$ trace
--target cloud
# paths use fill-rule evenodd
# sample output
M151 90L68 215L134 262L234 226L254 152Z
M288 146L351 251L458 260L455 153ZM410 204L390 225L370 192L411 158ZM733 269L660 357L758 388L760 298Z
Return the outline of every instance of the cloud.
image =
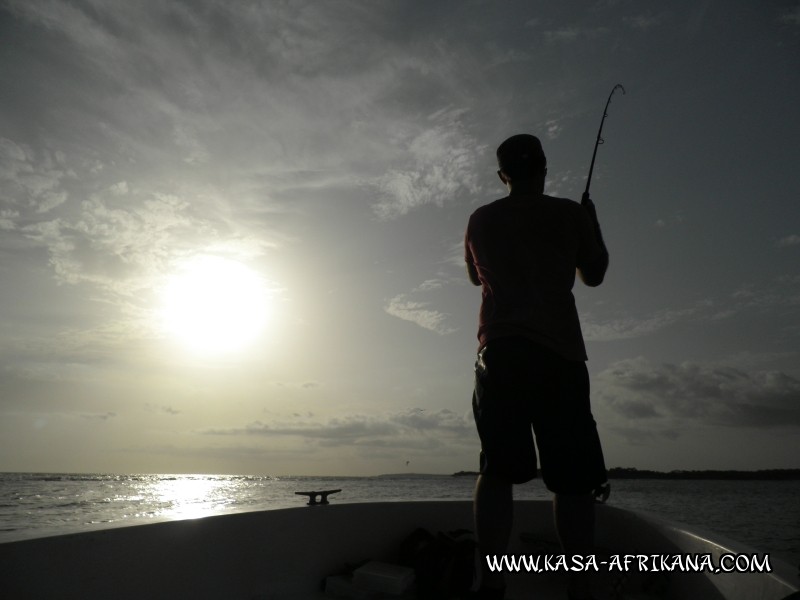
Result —
M202 175L204 169L230 165L232 176L277 175L312 169L334 169L354 159L374 177L374 156L380 144L363 139L386 140L386 129L397 119L381 117L387 94L412 85L442 85L430 57L392 51L393 43L375 26L380 20L357 5L304 3L276 6L259 3L233 7L213 2L198 2L190 8L174 2L147 7L120 2L101 7L32 1L10 3L34 35L42 29L56 31L69 41L69 51L58 56L59 70L38 66L37 79L44 79L70 117L54 123L52 135L83 126L81 150L89 154L99 146L113 145L113 152L98 151L94 157L107 164L159 168L168 163L176 175L189 171ZM411 77L428 70L430 77Z
M85 421L99 423L105 423L117 418L119 414L110 411L101 413L93 412L81 412L77 411L69 412L60 411L42 412L33 412L31 411L19 412L11 410L3 413L5 418L20 417L32 423L35 429L55 428L66 423L73 424L76 422Z
M443 275L425 281L408 293L399 294L388 300L384 306L384 311L392 316L415 323L421 327L442 335L454 333L458 329L446 324L451 315L431 308L431 302L428 298L434 293L440 292L453 283L464 284L465 278L457 279Z
M564 128L560 124L557 119L552 119L545 122L545 128L547 137L551 140L558 138Z
M101 289L123 295L128 295L152 285L152 278L168 263L172 249L179 249L186 244L179 241L181 236L203 229L203 223L189 215L188 203L173 195L157 193L146 195L136 200L126 199L123 203L114 199L119 193L110 192L108 197L94 195L81 203L76 217L61 217L48 221L41 221L21 228L27 238L47 248L50 255L50 262L59 281L67 284L92 283Z
M787 24L792 25L800 26L800 6L795 6L794 8L790 9L786 12L780 16L780 21Z
M550 195L558 196L566 193L575 187L576 183L585 179L585 175L575 175L572 170L568 170L553 172L548 175L545 185L545 192Z
M747 309L755 309L762 310L774 307L795 307L800 305L800 278L789 276L776 278L771 284L758 287L750 284L743 285L731 294L732 308L738 312Z
M182 412L169 406L150 404L152 403L145 403L145 409L149 412L153 412L173 416L177 415Z
M11 206L0 201L0 230L19 230L26 240L47 250L50 265L59 284L82 285L102 301L144 303L143 298L178 258L221 246L237 254L246 246L251 256L260 256L275 237L293 239L291 227L281 216L302 214L306 198L347 199L369 188L374 212L380 219L392 219L424 206L440 206L480 191L476 166L482 149L471 132L466 110L446 105L454 59L429 42L413 47L383 13L351 4L332 6L316 3L284 5L254 4L233 8L214 2L201 2L197 11L174 3L148 8L125 2L99 8L81 4L11 1L9 5L34 40L44 30L56 32L60 43L39 47L44 57L20 84L21 93L34 94L45 81L48 91L35 115L63 114L69 117L40 124L54 149L59 141L67 153L5 140L0 150L0 175L6 172L18 197ZM433 313L419 313L419 306L405 305L398 308L436 331L446 331ZM23 208L33 195L36 206Z
M117 303L130 301L136 297L140 300L153 291L179 260L198 253L214 253L246 260L257 258L275 245L263 231L260 236L247 222L228 222L224 217L227 203L214 195L213 190L186 190L181 195L152 189L153 185L133 187L125 179L91 193L80 203L74 202L46 218L28 216L29 223L20 225L19 210L9 209L0 210L0 228L15 228L29 243L46 249L56 280L63 285L91 284L96 298ZM101 186L100 176L81 169L80 176L89 188Z
M0 208L3 213L4 229L16 229L15 221L24 216L29 218L47 213L64 203L69 196L62 186L65 179L74 178L75 174L64 167L65 156L60 152L54 152L44 149L37 154L7 138L0 138L0 186L3 190L0 200Z
M791 311L800 305L800 278L790 276L776 277L772 282L757 286L746 284L741 286L727 296L716 298L707 298L685 307L667 308L643 315L631 315L608 317L604 318L590 312L581 312L582 329L585 340L606 342L611 341L633 339L651 335L677 324L689 322L704 323L723 320L748 311L755 312L763 312L778 307ZM787 317L784 322L788 323L792 320Z
M430 410L416 409L380 415L355 414L321 420L297 414L291 419L277 419L268 423L256 421L243 427L205 429L200 434L219 436L300 437L312 444L329 447L340 446L353 446L379 448L401 448L405 449L438 448L450 445L460 446L468 443L472 444L476 435L472 419L466 415L459 415L448 409Z
M550 43L557 42L571 42L577 39L581 33L580 29L576 27L564 27L554 30L545 31L544 34L545 40Z
M579 39L594 39L604 36L609 33L609 29L605 27L587 28L572 26L567 26L556 29L544 31L543 36L547 43L572 43Z
M686 362L679 364L653 364L642 357L618 361L597 375L598 398L603 407L609 410L628 427L673 436L688 427L717 426L748 428L800 427L800 380L780 371L750 371L724 364Z
M109 187L109 191L116 196L122 196L128 194L130 190L128 185L126 181L121 181Z
M798 245L800 244L800 235L795 234L791 234L780 239L776 242L776 247L788 247Z
M647 31L661 23L663 19L661 16L638 15L631 17L624 17L623 22L631 28L643 31Z
M9 209L0 209L0 230L4 230L9 231L16 229L16 220L19 218L20 214L18 211Z
M114 418L117 416L115 412L108 412L104 413L83 413L78 416L83 419L91 421L99 421L104 422Z
M174 127L173 139L178 146L184 151L185 155L182 161L192 164L198 164L207 163L209 159L209 152L199 141L196 133L190 131L188 126L184 124L179 124Z
M686 220L681 212L678 212L666 218L660 218L656 220L655 225L656 227L663 228L670 226L676 226L681 224Z
M705 304L683 309L665 309L643 317L622 317L599 322L594 319L589 313L582 315L582 328L585 341L611 341L637 338L649 335L691 317L696 316Z
M382 197L372 206L375 213L381 220L389 220L406 214L415 209L428 205L443 206L448 202L468 196L477 195L480 191L477 157L485 148L467 133L461 119L466 112L462 109L446 108L428 116L429 127L400 140L405 156L402 167L392 169L374 182Z
M442 261L442 264L455 269L458 271L460 277L466 278L465 265L465 249L463 235L455 241L453 241L447 245L446 253Z
M429 303L409 300L407 294L399 294L388 301L384 308L386 313L404 320L415 323L421 327L442 335L447 335L458 330L451 327L446 324L449 314L434 310L429 308Z

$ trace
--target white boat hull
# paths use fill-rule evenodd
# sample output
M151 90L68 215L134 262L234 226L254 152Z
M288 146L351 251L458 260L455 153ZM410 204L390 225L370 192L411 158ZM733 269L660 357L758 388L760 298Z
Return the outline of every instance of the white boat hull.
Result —
M112 529L0 544L0 597L12 599L164 599L289 600L324 598L321 586L325 577L340 571L344 566L369 559L393 562L401 541L419 526L434 532L473 527L471 502L447 502L397 502L326 505L237 514ZM772 574L728 574L667 572L597 574L603 598L612 597L610 588L616 585L617 598L655 598L689 600L781 600L798 590L797 573L771 558ZM600 554L710 554L717 559L722 553L754 553L752 549L726 541L712 541L709 536L647 516L605 505L597 508L597 543ZM558 553L549 501L519 501L515 503L515 522L509 554ZM564 598L564 573L518 573L509 578L509 598Z

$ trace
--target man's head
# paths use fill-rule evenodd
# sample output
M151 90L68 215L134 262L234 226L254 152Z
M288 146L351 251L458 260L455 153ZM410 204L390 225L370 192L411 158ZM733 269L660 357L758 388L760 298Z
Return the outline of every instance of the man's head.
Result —
M519 134L506 139L497 149L497 158L500 178L506 183L517 184L524 181L529 182L543 181L547 172L545 155L538 137L528 134Z

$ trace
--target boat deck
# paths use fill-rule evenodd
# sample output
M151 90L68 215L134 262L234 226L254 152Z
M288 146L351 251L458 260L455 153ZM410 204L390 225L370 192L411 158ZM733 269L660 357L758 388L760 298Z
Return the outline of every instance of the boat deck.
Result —
M368 560L396 563L401 542L418 527L433 532L472 528L472 503L454 500L450 502L396 502L328 505L247 513L121 528L0 544L0 564L4 569L0 584L0 598L58 598L63 600L136 599L312 600L326 598L321 589L326 577ZM796 575L785 570L780 574L707 575L702 573L619 573L597 573L596 596L601 600L782 600L799 588ZM614 507L602 506L597 510L597 540L600 553L727 553L733 546L723 546L703 536ZM559 554L550 503L541 501L516 502L510 555ZM565 573L519 573L508 576L509 600L565 598Z

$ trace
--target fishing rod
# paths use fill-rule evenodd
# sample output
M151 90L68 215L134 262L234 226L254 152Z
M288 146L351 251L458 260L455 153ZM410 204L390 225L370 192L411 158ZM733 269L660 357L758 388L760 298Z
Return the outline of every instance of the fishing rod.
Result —
M621 84L616 84L609 95L600 124L592 157L585 190L582 196L582 200L585 202L589 199L589 190L596 157L598 148L598 146L605 142L601 136L604 122L608 115L607 111L612 97L617 89L620 89L624 96L625 90Z

